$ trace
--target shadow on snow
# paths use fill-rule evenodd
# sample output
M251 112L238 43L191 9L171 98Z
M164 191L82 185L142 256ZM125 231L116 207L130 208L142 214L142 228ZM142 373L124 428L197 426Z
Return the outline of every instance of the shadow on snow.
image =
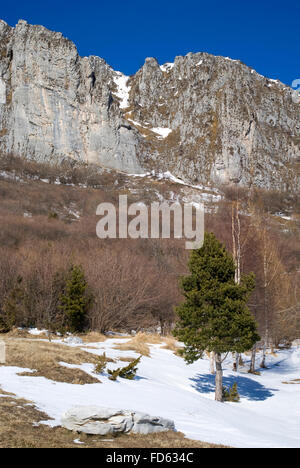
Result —
M261 369L260 367L259 372L264 373L270 371L273 373L280 373L281 375L288 374L298 369L298 365L291 363L289 359L288 358L284 358L279 361L275 362L267 362L266 364L266 368Z
M259 401L263 401L273 396L275 391L278 391L274 389L268 389L258 382L249 378L239 375L233 375L231 376L223 377L223 387L231 387L236 382L238 386L238 391L241 398L247 398L248 400ZM193 382L193 386L199 393L210 393L215 391L215 376L211 374L198 374L195 378L189 379Z

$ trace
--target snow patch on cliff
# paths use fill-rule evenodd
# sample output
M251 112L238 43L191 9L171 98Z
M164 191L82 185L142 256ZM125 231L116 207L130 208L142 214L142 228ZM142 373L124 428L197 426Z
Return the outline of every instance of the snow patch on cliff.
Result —
M165 64L160 66L160 69L164 72L168 72L173 69L174 65L174 63L165 63Z
M114 79L114 83L115 83L117 87L117 91L115 94L120 100L120 108L123 109L127 108L129 105L129 98L130 86L127 85L129 78L129 77L125 75L120 72L116 72L116 76L117 75Z
M150 129L155 133L161 136L157 138L163 139L167 137L172 131L173 130L169 128L158 127Z

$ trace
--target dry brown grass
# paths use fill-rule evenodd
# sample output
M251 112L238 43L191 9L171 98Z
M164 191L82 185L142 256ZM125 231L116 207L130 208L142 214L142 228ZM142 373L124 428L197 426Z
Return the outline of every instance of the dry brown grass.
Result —
M168 337L163 338L163 342L166 344L161 348L163 349L167 349L173 351L176 355L178 352L178 351L180 348L177 341L174 337L170 336L166 336Z
M292 385L298 384L299 386L300 382L300 379L294 379L290 381L285 381L281 383L286 384L294 384Z
M4 391L0 386L0 395L11 396L11 397L15 397L16 396L12 393Z
M115 349L126 351L134 351L139 354L145 356L150 357L150 351L149 344L161 344L163 339L159 335L142 333L141 332L136 335L129 341L125 343L121 343L116 345Z
M38 339L48 339L48 335L47 337L46 334L42 333L39 335L32 335L25 329L13 328L11 331L5 334L5 337L14 338L19 338Z
M117 344L114 348L124 351L134 351L139 354L145 356L150 357L150 349L149 345L154 344L164 344L161 349L167 349L177 353L179 348L176 341L172 336L168 336L164 337L157 334L149 334L140 332L129 341L125 343Z
M19 338L28 338L33 340L38 339L45 339L49 340L49 336L45 333L41 333L37 335L33 335L29 333L26 329L13 328L12 330L5 335L6 337ZM89 332L75 335L79 338L85 343L95 343L102 342L106 341L109 337L95 331L91 331ZM52 340L57 338L56 334L51 333L51 338Z
M77 335L80 339L81 338L84 343L95 343L102 342L106 341L108 337L100 333L95 331L91 331L91 332L85 334L81 334Z
M60 365L59 362L65 362L71 364L93 363L96 364L98 357L90 353L81 350L77 348L73 348L59 344L19 338L13 338L5 336L3 338L6 343L7 365L37 370L36 372L22 375L42 376L54 381L78 384L100 383L98 380L79 369L70 369Z
M16 399L0 390L0 394L7 396L0 398L0 448L219 448L219 446L192 440L184 438L183 434L170 432L166 433L154 434L146 436L142 435L122 435L115 437L88 436L83 434L79 435L60 427L51 428L42 424L38 425L36 424L42 421L49 420L49 416L37 410L34 405L27 401L22 399ZM79 438L83 445L78 445L73 441Z
M217 446L187 439L180 433L172 432L148 435L122 435L115 437L88 436L84 434L79 435L59 427L53 428L38 423L42 421L49 420L49 416L36 409L34 404L0 389L0 448L136 448L212 448ZM60 360L74 365L86 362L97 363L99 357L76 348L65 346L60 344L41 341L20 337L16 332L2 337L6 343L7 353L7 365L38 370L36 374L26 373L20 375L40 375L53 380L74 383L90 383L98 381L78 369L69 369L59 365ZM162 343L162 338L157 335L139 334L131 340L135 349L141 350L143 346L147 348L149 343ZM73 439L79 439L83 444L78 446ZM125 356L121 360L131 361L133 359Z
M119 361L128 363L132 362L136 360L136 358L132 357L128 357L124 356L126 357L119 357L118 359Z

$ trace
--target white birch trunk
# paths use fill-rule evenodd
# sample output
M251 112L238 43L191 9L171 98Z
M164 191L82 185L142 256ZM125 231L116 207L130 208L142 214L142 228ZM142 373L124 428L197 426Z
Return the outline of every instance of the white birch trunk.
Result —
M216 368L215 389L215 400L221 402L223 401L223 377L222 362L222 358L220 353L216 353L215 361L216 363Z
M252 349L251 356L250 370L248 371L251 373L255 373L256 359L256 344L255 344Z

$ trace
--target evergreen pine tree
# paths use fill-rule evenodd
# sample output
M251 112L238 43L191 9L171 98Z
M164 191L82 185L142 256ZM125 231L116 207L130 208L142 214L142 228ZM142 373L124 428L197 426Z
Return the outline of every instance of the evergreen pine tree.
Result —
M70 270L60 269L53 274L51 287L52 291L51 306L49 309L48 316L45 325L51 336L51 333L59 332L63 335L66 331L67 327L67 319L61 306L61 302L62 296L65 291L67 282L70 277Z
M113 381L116 381L118 377L130 380L133 380L135 377L138 369L137 367L142 357L141 355L140 357L133 361L128 365L122 368L119 368L112 371L108 370L109 375L110 375L109 379Z
M234 402L239 402L240 400L240 396L239 396L237 383L235 382L232 387L227 388L223 387L223 401Z
M176 310L178 316L178 320L173 334L186 345L181 352L187 363L192 363L202 357L204 351L214 352L216 359L216 400L223 401L222 392L222 353L234 352L241 353L252 348L253 344L260 339L256 330L256 324L246 304L255 284L254 275L243 276L239 285L235 281L235 266L233 258L213 234L206 232L203 247L192 251L189 263L189 269L191 274L183 278L181 284L185 300Z
M6 297L3 302L2 309L0 312L0 333L7 333L15 326L18 321L22 320L24 315L25 303L25 294L23 286L23 281L22 277L18 276L15 286L11 290Z
M72 332L79 332L83 331L85 324L88 311L92 304L93 300L92 296L89 291L82 267L75 265L71 267L68 280L67 280L64 292L61 296L59 309L63 312L65 318L67 329Z
M104 372L108 362L105 351L103 354L98 357L98 361L95 366L95 373L100 374L101 374Z

